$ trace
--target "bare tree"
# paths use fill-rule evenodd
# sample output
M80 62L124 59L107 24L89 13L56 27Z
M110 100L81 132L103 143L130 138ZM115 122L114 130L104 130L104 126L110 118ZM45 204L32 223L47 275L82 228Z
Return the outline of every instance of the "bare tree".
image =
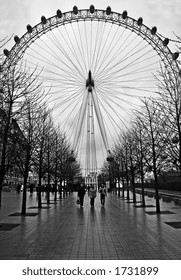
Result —
M19 119L19 124L22 131L26 140L23 145L22 148L22 152L19 157L19 167L23 175L24 179L23 197L21 214L26 216L26 201L27 183L29 172L32 168L33 164L33 157L37 145L37 141L39 141L39 135L40 133L38 123L41 118L41 114L42 108L44 105L44 103L41 103L42 98L42 94L38 94L38 92L33 92L33 93L25 98L23 109L21 113L21 119Z
M1 143L2 149L1 147L0 180L0 206L1 204L1 196L2 186L7 166L6 165L7 158L8 154L7 152L8 148L11 144L11 138L13 125L13 121L17 122L21 113L23 109L24 103L25 98L33 92L39 88L39 84L37 84L37 79L38 73L37 75L36 68L33 72L26 68L26 65L21 64L18 66L13 66L8 69L4 69L1 65L2 75L2 85L1 92L3 99L1 111L4 111L3 133L1 136Z
M53 125L52 123L52 127L50 127L49 122L50 115L50 111L46 106L39 111L40 112L39 116L39 120L37 124L39 132L38 138L36 143L36 147L33 160L34 168L35 171L38 175L38 207L41 208L42 206L41 198L42 188L42 180L47 172L47 157L46 159L47 151L47 144L48 140L49 130L52 129Z
M145 139L145 135L142 123L144 121L138 116L137 116L133 125L133 134L137 144L136 147L136 152L138 167L137 174L138 172L138 177L139 177L141 181L142 195L142 206L145 207L145 203L144 186L144 179L146 171L145 163L145 159L147 154L147 151L145 143L146 143Z
M161 126L160 119L160 112L157 106L155 103L154 99L147 99L143 100L144 107L142 107L142 123L144 131L146 137L144 142L148 151L146 155L146 161L149 166L149 170L153 171L155 187L156 210L157 213L160 213L159 195L158 180L158 175L162 166L162 162L161 157L164 151L164 148L161 142L161 136L160 130Z
M181 94L180 96L181 88L181 77L180 73L176 72L172 73L166 69L161 68L159 77L157 76L160 98L157 102L157 106L160 110L160 118L162 118L162 140L167 148L166 151L167 159L167 163L172 162L172 163L178 171L181 177Z

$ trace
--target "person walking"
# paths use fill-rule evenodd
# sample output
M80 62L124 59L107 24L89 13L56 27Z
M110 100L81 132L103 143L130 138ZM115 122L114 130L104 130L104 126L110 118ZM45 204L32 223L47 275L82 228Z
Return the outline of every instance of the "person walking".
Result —
M30 187L30 195L34 194L33 193L34 185L32 184L31 183L29 189Z
M81 184L78 190L78 195L80 202L80 206L83 207L84 198L85 194L85 190L83 184Z
M96 199L96 190L94 186L91 186L89 190L89 193L88 194L90 198L90 203L91 207L94 207L95 197Z
M101 204L103 207L105 203L105 198L107 195L107 193L106 188L104 184L101 184L101 186L99 190L100 194L100 198Z
M17 193L19 194L21 189L21 185L19 183L17 186Z

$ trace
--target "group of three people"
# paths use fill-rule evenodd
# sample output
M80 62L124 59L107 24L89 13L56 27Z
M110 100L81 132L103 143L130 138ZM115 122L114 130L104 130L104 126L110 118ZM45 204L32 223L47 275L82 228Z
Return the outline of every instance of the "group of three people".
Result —
M94 203L96 196L96 192L97 194L96 188L94 186L90 186L88 189L88 195L90 198L90 204L93 208L94 205ZM83 207L85 193L85 189L83 184L81 184L79 189L78 190L78 199L81 207ZM101 205L104 206L105 202L105 198L107 195L106 187L102 184L101 183L101 187L99 189Z

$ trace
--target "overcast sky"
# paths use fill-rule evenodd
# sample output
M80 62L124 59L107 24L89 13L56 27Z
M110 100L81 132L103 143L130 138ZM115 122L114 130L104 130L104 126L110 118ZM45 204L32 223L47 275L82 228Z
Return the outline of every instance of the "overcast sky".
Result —
M120 13L124 10L127 10L129 16L137 19L138 17L143 16L144 22L148 27L157 26L159 34L160 32L164 37L174 38L173 32L181 36L181 0L109 0L98 0L94 1L82 0L66 0L64 1L58 0L0 0L0 9L1 13L0 22L0 37L1 41L5 37L15 34L21 37L26 31L26 25L30 24L33 26L40 22L41 15L48 17L55 15L57 9L59 9L63 12L70 11L75 4L80 8L88 8L91 4L95 4L95 8L104 9L108 6L111 6L112 10ZM9 48L13 47L14 41L12 40L8 45Z

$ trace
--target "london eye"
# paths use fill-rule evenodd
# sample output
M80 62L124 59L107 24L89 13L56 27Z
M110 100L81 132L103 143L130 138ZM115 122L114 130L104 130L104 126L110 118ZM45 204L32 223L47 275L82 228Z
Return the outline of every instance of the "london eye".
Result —
M170 40L158 34L156 27L148 27L144 25L143 18L134 19L128 16L127 10L121 13L113 12L109 6L104 10L98 10L92 5L87 9L78 9L75 5L72 11L64 12L57 10L56 15L49 18L42 16L40 23L34 26L27 25L27 31L22 37L14 36L15 44L10 51L4 50L6 57L3 67L7 69L12 65L22 63L31 70L37 68L41 73L38 78L42 87L48 94L48 105L52 110L54 120L68 137L73 148L76 152L85 175L96 174L108 155L121 130L127 128L133 115L133 110L138 109L142 98L150 96L157 97L158 90L156 77L161 66L165 66L173 72L177 71L176 54L171 52L168 46Z

